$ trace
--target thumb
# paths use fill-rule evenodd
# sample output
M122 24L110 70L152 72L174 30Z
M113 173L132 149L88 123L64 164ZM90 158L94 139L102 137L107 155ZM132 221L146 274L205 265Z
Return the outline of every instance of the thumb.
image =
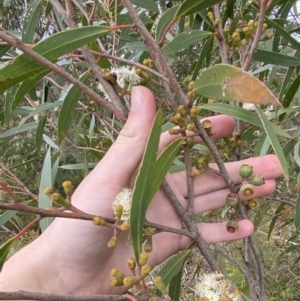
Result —
M131 97L131 109L127 121L114 144L111 147L105 156L92 172L101 183L105 183L109 182L112 187L118 191L129 185L130 178L138 166L142 157L151 128L156 112L154 95L147 88L140 86L136 87L133 87Z

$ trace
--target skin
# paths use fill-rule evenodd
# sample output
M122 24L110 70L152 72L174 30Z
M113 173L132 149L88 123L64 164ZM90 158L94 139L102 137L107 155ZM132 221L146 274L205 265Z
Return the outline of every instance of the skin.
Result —
M114 288L109 285L110 270L115 267L128 274L127 259L133 256L133 251L128 242L128 233L121 233L117 248L112 250L106 246L113 234L110 228L93 226L92 222L86 221L56 218L49 228L36 240L18 252L7 261L0 275L0 290L10 291L19 290L36 291L48 293L54 292L68 294L82 293L91 294L116 294L121 293L125 290L121 288ZM83 180L72 196L72 203L81 210L91 214L109 217L114 217L111 204L118 193L125 187L129 187L133 176L140 162L156 112L154 98L151 92L144 87L134 87L132 93L132 106L128 120L117 140L91 173ZM206 173L194 179L195 187L195 214L214 209L225 205L225 198L229 192L223 180L217 174ZM233 181L237 184L241 182L238 170L242 163L253 165L255 173L262 174L265 178L265 185L255 188L255 197L261 197L272 193L275 188L275 178L281 175L281 170L277 157L271 155L226 164L227 169ZM208 243L213 243L237 240L248 236L252 233L254 228L252 222L248 220L240 220L238 232L228 233L226 229L226 222L211 224L199 223L198 227L203 238ZM154 236L153 241L154 248L149 259L149 264L153 267L160 263L172 254L189 246L190 240L179 235L167 233L162 233ZM164 193L159 190L146 213L149 221L166 225L176 228L182 228L182 223L173 209ZM186 206L187 189L185 171L166 176L168 181L183 206ZM232 118L225 116L217 116L211 118L215 138L227 136L234 130L235 123ZM177 137L166 134L161 136L160 151Z

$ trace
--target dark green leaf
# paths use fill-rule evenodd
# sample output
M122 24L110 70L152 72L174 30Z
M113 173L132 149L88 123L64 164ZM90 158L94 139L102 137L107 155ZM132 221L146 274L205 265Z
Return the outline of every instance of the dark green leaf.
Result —
M201 10L223 1L217 0L185 0L181 5L178 10L175 17L181 17L195 13Z
M195 81L199 74L199 72L202 67L204 61L207 56L212 50L214 42L214 38L215 37L211 36L206 41L203 47L202 48L200 55L193 73L192 80L193 81Z
M291 84L289 88L286 93L282 103L285 108L289 107L294 97L298 90L300 83L300 73Z
M9 45L0 45L0 59L4 54L5 56L6 52L12 47Z
M130 214L130 227L132 243L134 251L135 256L138 262L141 251L142 241L144 230L144 221L147 208L149 201L150 203L149 197L151 193L151 188L153 181L155 177L155 171L157 154L159 141L161 133L161 129L163 117L163 113L161 109L157 113L156 118L155 118L143 157L135 183L133 191L131 211Z
M22 42L25 43L32 44L35 32L40 15L42 10L43 2L42 0L35 0L28 8L25 15L23 23L22 38Z
M8 254L11 248L17 239L17 236L15 236L10 239L3 244L1 245L0 250L0 271L1 271L4 264L6 260Z
M180 138L171 143L159 156L155 165L155 177L152 184L151 190L148 201L148 206L156 193L160 187L165 177L168 172L173 161L175 157L178 153L178 151L183 142L184 138Z
M296 200L295 213L294 224L296 229L299 230L300 226L300 188L298 188L297 198Z
M33 47L31 49L35 51L50 61L54 61L64 54L72 51L101 36L109 31L105 26L86 26L78 28L66 30L53 35L48 38L43 40ZM25 80L35 77L46 69L33 59L25 54L21 54L13 60L13 62L0 69L0 93L17 84Z
M284 210L285 204L283 203L281 203L278 207L276 211L275 212L274 217L273 217L269 227L268 234L268 240L269 242L272 235L274 227L279 216L279 213Z
M4 109L4 111L6 123L9 123L11 119L11 111L10 109L12 101L13 103L13 98L17 87L11 87L6 93Z
M175 37L172 41L165 45L162 49L165 55L169 55L186 48L193 44L197 43L212 35L212 33L208 31L205 31L193 30L189 33L181 33Z
M257 106L256 105L256 109L258 114L260 118L266 133L273 148L274 152L277 156L279 160L286 182L290 181L289 180L289 176L288 165L287 161L277 137L272 125L272 124L267 118L262 110Z
M296 57L285 55L280 53L257 49L255 53L254 54L253 59L257 61L263 62L266 64L270 64L282 66L286 67L299 66L300 66L300 59Z
M201 105L201 108L206 109L211 111L225 114L236 118L244 121L250 124L263 128L263 125L258 115L253 112L243 109L239 107L228 104L221 103L218 103L214 104L209 104ZM271 123L271 127L274 132L279 135L288 138L292 138L289 134L279 127L273 123Z
M173 276L173 277L170 283L169 288L169 294L168 294L172 300L177 301L181 300L180 299L181 283L183 271L183 266L180 271L177 275Z
M162 277L166 285L170 285L169 284L174 276L175 276L180 272L187 257L190 253L190 250L186 250L178 253L170 257L159 272L158 275Z
M23 81L21 85L19 87L14 96L14 98L11 105L11 112L13 112L22 101L25 96L41 79L51 71L48 70L46 70L39 74L35 77L34 78Z
M117 16L117 19L118 25L123 24L132 24L134 23L130 15L126 13L127 14L121 14ZM141 20L144 24L153 23L153 22L150 18L143 15L139 15L139 16Z
M154 1L144 0L131 0L131 3L136 6L139 7L144 8L150 11L150 12L154 12L159 13L159 10L157 5Z
M147 51L147 48L145 44L143 43L145 42L140 41L136 41L134 42L128 43L119 50L126 49L130 49L134 50Z
M44 115L39 121L36 133L36 148L39 153L40 151L41 145L42 145L44 129L46 123L47 117L47 115Z
M155 38L157 42L160 41L161 38L165 30L173 19L174 19L176 12L178 9L179 5L176 5L166 11L164 13L160 18L157 25L155 34Z
M78 86L70 85L71 87L68 92L63 102L59 116L58 121L58 130L57 132L59 141L61 141L65 138L69 128L73 120L74 115L77 104L82 94L82 90L77 87ZM88 78L90 71L88 70L80 76L80 81L84 83L85 83Z

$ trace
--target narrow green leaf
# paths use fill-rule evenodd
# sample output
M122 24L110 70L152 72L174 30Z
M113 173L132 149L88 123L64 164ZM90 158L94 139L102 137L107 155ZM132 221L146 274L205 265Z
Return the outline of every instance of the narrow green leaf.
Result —
M149 136L147 144L135 183L133 191L131 211L130 214L130 227L132 242L133 247L135 256L138 262L141 251L142 241L144 229L144 224L145 216L148 204L150 202L149 197L151 194L151 188L155 175L156 161L159 142L161 131L163 116L162 108L157 113L156 117L152 126L151 132Z
M201 105L202 110L203 109L225 114L236 118L244 121L250 124L254 125L258 127L263 128L263 125L260 118L255 113L233 105L221 103L216 103L214 104L207 104ZM291 139L292 137L282 129L275 124L271 122L271 127L274 132L279 135Z
M62 141L66 136L69 128L73 120L74 115L77 104L82 94L82 90L77 87L78 86L70 85L71 88L69 90L63 102L59 116L58 121L58 129L57 133L59 141ZM84 83L85 83L88 78L90 71L88 70L80 76L80 81Z
M269 242L274 228L274 227L279 216L279 213L284 210L285 203L281 203L278 207L276 211L275 212L274 217L273 217L269 227L268 234L268 240Z
M33 130L37 128L38 124L37 122L32 122L34 123L28 123L24 125L20 128L18 127L12 128L0 135L0 138L6 138L8 137L17 135L26 131Z
M300 225L300 186L298 189L296 202L295 211L294 224L297 231L299 231ZM298 184L300 184L300 174L299 172L298 179Z
M4 264L6 260L8 254L11 248L17 239L17 236L16 236L14 237L13 237L0 246L0 271L1 271Z
M100 26L87 26L78 28L66 30L55 34L46 39L43 40L33 47L31 49L35 51L50 61L54 61L64 54L72 51L101 36L109 31L108 27ZM24 54L21 54L13 60L13 62L0 69L0 93L17 84L23 81L36 76L45 70L46 68L42 67L39 63L30 57Z
M85 167L83 163L78 163L76 164L71 164L63 165L59 166L59 168L69 170L84 170ZM97 164L98 163L88 163L88 168L90 169L94 168Z
M176 11L178 10L179 6L179 4L178 4L167 10L166 10L160 18L157 24L155 35L155 39L157 42L160 41L161 38L165 30L170 23L175 17Z
M117 19L118 25L123 24L132 24L134 23L131 17L128 13L124 13L117 16ZM153 22L150 18L143 15L139 15L140 18L143 24L153 23Z
M6 124L7 123L9 123L11 119L11 112L10 110L11 104L13 100L14 95L17 87L12 87L7 91L5 99L4 111Z
M287 164L287 162L281 146L278 140L275 132L273 128L272 124L267 118L262 110L257 106L256 105L256 109L258 114L260 118L266 133L268 136L273 149L278 158L283 171L283 174L285 178L286 182L290 181L289 180L288 162Z
M176 17L181 17L195 13L201 10L223 1L217 0L185 0L180 6L176 14Z
M172 41L165 45L162 49L165 55L169 55L186 48L193 44L200 42L206 38L212 35L212 33L208 31L205 31L193 30L189 33L181 33L175 37Z
M28 92L47 74L51 71L48 70L46 70L34 77L34 78L23 81L21 85L19 87L14 96L14 98L11 105L11 112L13 112L23 100L23 99ZM1 69L0 71L1 73Z
M295 57L286 55L280 53L268 51L260 49L257 49L255 53L254 54L253 59L257 61L263 62L266 64L270 64L282 66L286 67L299 66L300 66L300 58Z
M43 192L46 187L52 187L52 182L51 161L51 148L49 148L46 155L41 173L39 187L39 199L38 204L39 208L44 208L42 209L50 208L52 207L52 203L51 199L47 196ZM50 225L54 218L50 218L48 217L43 219L40 222L40 227L42 232L44 232L49 225Z
M280 36L282 37L287 41L293 46L297 49L300 47L300 43L294 38L282 27L276 22L276 19L271 19L267 17L266 16L265 20L269 27L270 27L274 28L279 35ZM274 51L276 50L274 49L273 49Z
M169 294L168 294L172 300L177 301L181 300L180 299L181 283L182 282L183 266L180 271L177 275L173 276L173 277L170 283L169 288Z
M165 177L168 172L173 161L175 157L178 153L178 151L183 142L184 138L179 138L171 143L159 156L156 162L155 167L155 173L154 171L155 177L152 184L151 189L151 190L148 201L148 207L154 196L160 187Z
M26 14L24 18L22 34L22 42L31 44L33 41L34 36L38 21L42 10L43 2L42 0L35 0L28 8L26 12Z
M300 74L298 74L298 75L295 79L291 84L289 88L286 93L282 103L285 108L289 107L294 97L298 90L300 83Z
M149 12L154 12L159 13L159 10L157 4L155 2L147 0L148 1L142 0L131 0L131 3L136 6L140 8L146 8L144 9L151 11Z
M147 51L147 48L144 42L140 41L136 41L134 42L128 43L123 46L120 50L125 49L130 49L134 50Z
M173 277L177 275L180 272L187 257L190 253L190 250L186 250L178 253L170 257L159 272L158 275L162 277L166 285L169 285Z
M199 72L202 67L204 61L207 56L212 50L214 42L214 38L215 37L211 36L206 41L203 47L202 48L200 55L193 73L192 79L190 80L195 81L199 74Z
M1 57L7 53L7 51L12 47L9 45L0 45L0 58L3 58Z

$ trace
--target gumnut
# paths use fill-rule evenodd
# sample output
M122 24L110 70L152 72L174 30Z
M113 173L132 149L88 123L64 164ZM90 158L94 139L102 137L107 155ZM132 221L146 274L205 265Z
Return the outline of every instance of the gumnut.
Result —
M254 188L253 184L248 183L244 183L240 188L240 191L242 195L248 197L252 196L254 192Z
M249 200L247 204L249 208L254 209L252 208L256 208L259 204L261 202L257 199L253 199Z
M260 186L264 184L265 183L264 178L262 175L255 175L250 179L250 183L256 186Z
M234 233L238 230L239 226L237 221L233 220L231 220L227 222L226 227L227 231L230 233Z
M242 178L245 179L250 178L248 177L252 176L253 172L253 166L243 164L243 165L240 166L239 173Z
M239 202L239 198L237 193L229 193L226 198L226 204L231 207L235 207Z
M51 200L56 203L64 207L67 207L71 204L66 200L58 193L52 193L51 196Z
M155 233L155 228L147 227L146 227L144 231L146 236L149 237L153 236Z
M46 187L43 191L45 195L47 195L50 199L51 197L51 195L53 192L52 188L48 187Z

